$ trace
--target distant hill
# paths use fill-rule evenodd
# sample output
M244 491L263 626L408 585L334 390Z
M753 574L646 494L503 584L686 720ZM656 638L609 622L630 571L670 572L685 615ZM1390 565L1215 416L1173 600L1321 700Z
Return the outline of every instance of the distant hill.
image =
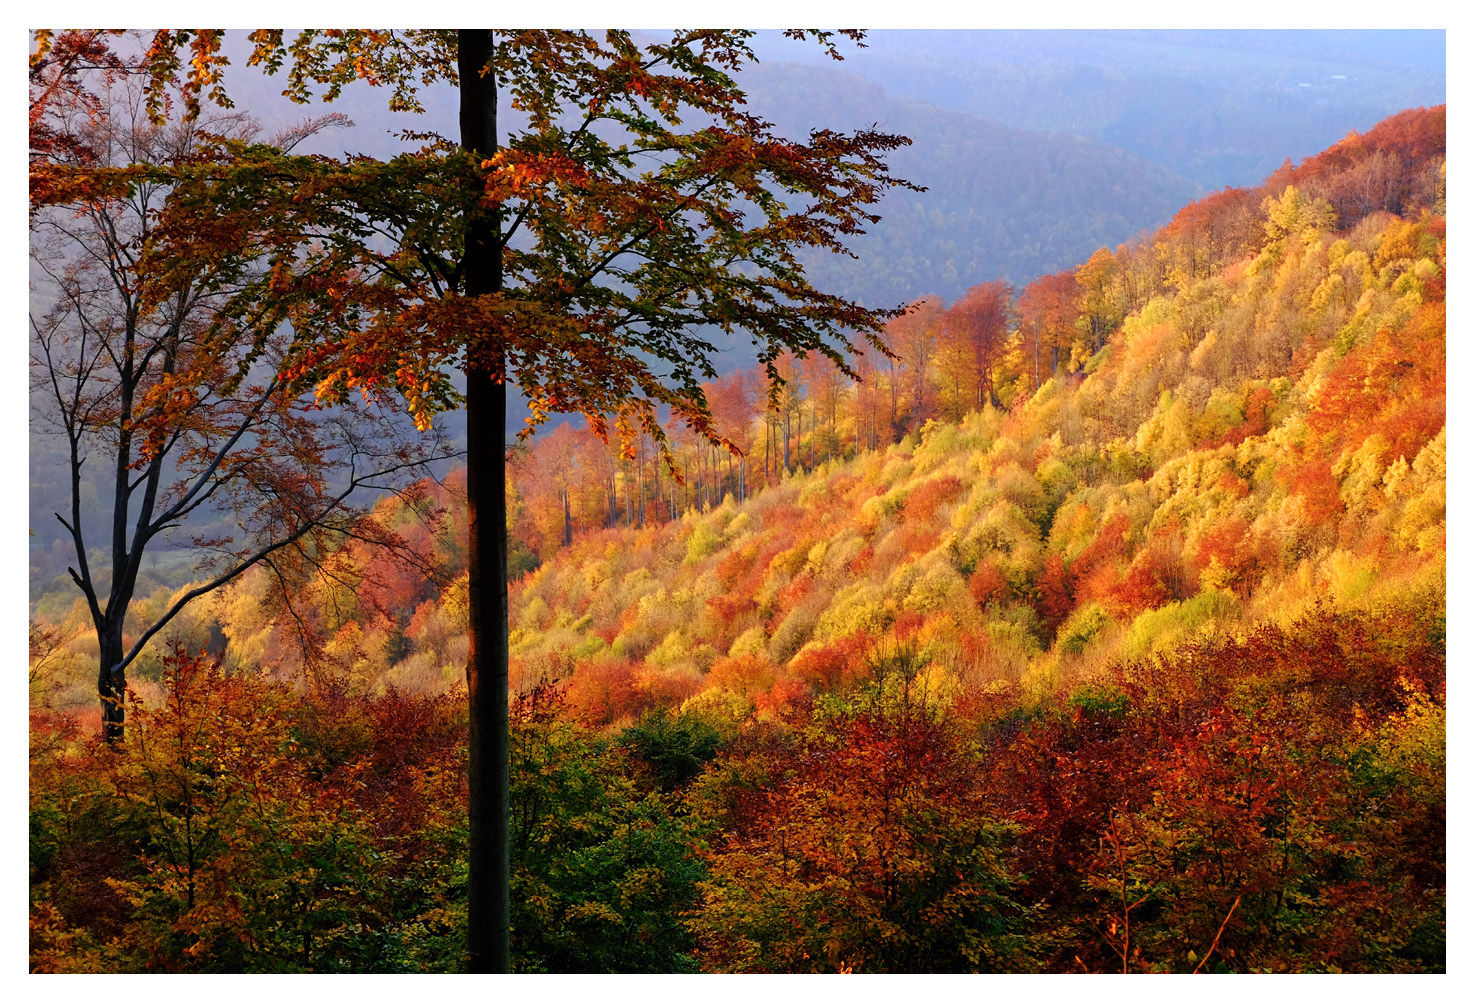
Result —
M1211 189L1259 183L1286 158L1301 159L1404 108L1445 102L1445 32L1437 30L950 30L882 30L869 33L865 51L848 57L845 67L886 88L893 97L921 100L1027 130L1081 135L1116 145ZM757 45L762 58L832 65L823 55L765 34Z
M848 129L876 127L908 136L913 144L888 158L895 174L928 188L925 193L893 192L879 206L882 222L851 246L859 261L833 257L809 263L820 286L873 303L901 303L931 293L953 299L970 285L1002 277L1018 285L1086 258L1099 247L1111 247L1167 221L1180 206L1200 192L1192 182L1107 143L1087 138L1028 131L923 102L893 98L879 85L850 70L849 61L840 68L765 63L743 72L752 108L774 122L782 134L801 135L813 127Z

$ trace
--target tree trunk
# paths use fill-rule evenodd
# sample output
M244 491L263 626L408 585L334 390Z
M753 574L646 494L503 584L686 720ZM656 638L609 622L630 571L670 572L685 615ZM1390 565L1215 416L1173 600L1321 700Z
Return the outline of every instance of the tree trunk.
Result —
M662 493L663 489L660 469L659 468L659 452L653 459L653 484L654 504L653 508L655 512L664 512L666 507L663 501Z
M1039 349L1040 345L1039 330L1037 329L1035 333L1034 342L1034 387L1037 392L1040 388L1039 369Z
M769 411L763 414L763 480L769 481L769 431L773 426L773 419L769 417Z
M125 709L126 679L124 664L124 650L121 627L110 626L97 628L97 635L100 649L99 660L98 694L100 698L104 738L112 745L123 738Z
M790 445L791 434L790 421L790 412L786 403L786 409L784 417L783 438L783 461L784 473L782 476L788 477L792 472L791 466Z
M830 433L827 445L827 460L833 460L837 449L839 445L836 430L836 400L838 393L831 397L830 402L831 406L829 419Z
M472 973L510 971L508 660L505 437L506 433L506 388L500 347L487 345L483 333L471 332L472 347L466 369L469 562L468 690L469 704L469 826L468 945ZM494 42L491 30L458 31L461 141L463 148L488 156L497 151L496 82L492 72L481 73L493 56ZM470 222L464 252L465 293L472 297L501 291L502 283L499 209Z

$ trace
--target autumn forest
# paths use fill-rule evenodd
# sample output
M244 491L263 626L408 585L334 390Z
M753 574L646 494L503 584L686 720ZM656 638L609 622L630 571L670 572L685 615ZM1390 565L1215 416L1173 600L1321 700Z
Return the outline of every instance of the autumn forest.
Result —
M636 413L554 390L537 433L505 440L508 969L517 972L1443 973L1445 964L1446 108L1401 112L1249 187L1221 189L1185 206L1165 225L1023 284L983 275L954 300L929 295L887 315L833 315L853 350L826 352L798 337L722 374L693 370L688 391ZM132 599L116 612L118 659L128 652L126 696L100 727L98 665L121 572L83 568L32 595L30 640L30 971L38 972L480 972L468 948L468 660L476 608L468 460L394 407L372 427L247 392L268 357L326 387L347 369L271 334L258 357L212 349L210 380L242 389L188 437L142 423L120 480L197 465L223 440L252 455L199 516L254 492L233 544L213 526L196 541L218 564L153 568L130 550ZM251 329L232 292L292 289L278 320L303 322L363 270L330 273L339 244L298 242L288 253L315 261L312 275L247 262L196 287L239 346ZM53 239L44 214L134 197L156 174L82 190L78 174L37 177L36 145L85 166L93 155L35 110L41 73L33 59L33 246ZM194 269L207 189L175 175L188 227L155 210L140 267ZM245 132L221 139L209 167L252 156L251 193L298 167ZM62 344L66 317L33 316L33 400L41 393L36 358ZM423 414L443 390L418 369L411 378L347 378L345 388L424 388ZM395 291L333 301L364 332ZM342 444L357 451L311 492L292 480ZM701 319L742 329L755 294L738 291ZM384 344L344 339L345 352L411 366ZM200 502L185 487L172 495L161 522L183 522ZM256 557L245 532L300 525ZM801 177L818 199L855 181ZM514 263L506 274L535 289L541 266ZM422 284L394 304L433 302ZM84 271L57 263L58 289Z

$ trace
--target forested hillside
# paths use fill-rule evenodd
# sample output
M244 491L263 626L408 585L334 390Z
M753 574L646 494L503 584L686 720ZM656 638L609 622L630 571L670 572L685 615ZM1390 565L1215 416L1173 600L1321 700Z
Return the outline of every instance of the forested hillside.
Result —
M780 359L786 383L770 397L756 371L710 384L708 402L738 457L670 429L680 483L644 438L627 453L566 425L511 453L512 582L514 954L522 971L1443 971L1445 964L1445 108L1404 112L1248 189L1227 189L1184 207L1163 229L1015 289L1002 278L916 305L850 377L812 359ZM379 511L419 561L351 544L302 584L257 569L180 616L133 670L138 707L127 756L87 739L95 712L83 608L61 591L42 598L32 629L32 969L420 971L462 966L464 806L465 525L456 475Z

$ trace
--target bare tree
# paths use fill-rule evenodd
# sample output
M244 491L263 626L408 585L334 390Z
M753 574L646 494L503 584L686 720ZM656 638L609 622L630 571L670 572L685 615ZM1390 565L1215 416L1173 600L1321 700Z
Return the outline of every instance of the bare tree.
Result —
M31 402L34 432L56 443L67 482L68 511L54 513L76 555L68 574L86 600L99 645L98 690L105 734L111 740L122 735L127 666L189 602L265 561L288 585L349 538L395 547L399 538L370 518L365 505L384 490L404 490L440 451L433 435L412 435L408 420L365 400L323 410L280 366L290 332L273 317L228 322L217 308L249 277L204 269L162 278L151 271L151 227L169 189L141 173L127 190L80 190L32 212ZM95 90L50 88L38 116L50 139L38 154L48 165L176 164L256 138L256 124L241 114L157 128L145 117L139 80L112 74ZM186 539L198 550L203 578L131 638L124 630L146 551ZM284 147L345 119L337 114L309 122L273 142ZM83 505L94 490L101 505Z

